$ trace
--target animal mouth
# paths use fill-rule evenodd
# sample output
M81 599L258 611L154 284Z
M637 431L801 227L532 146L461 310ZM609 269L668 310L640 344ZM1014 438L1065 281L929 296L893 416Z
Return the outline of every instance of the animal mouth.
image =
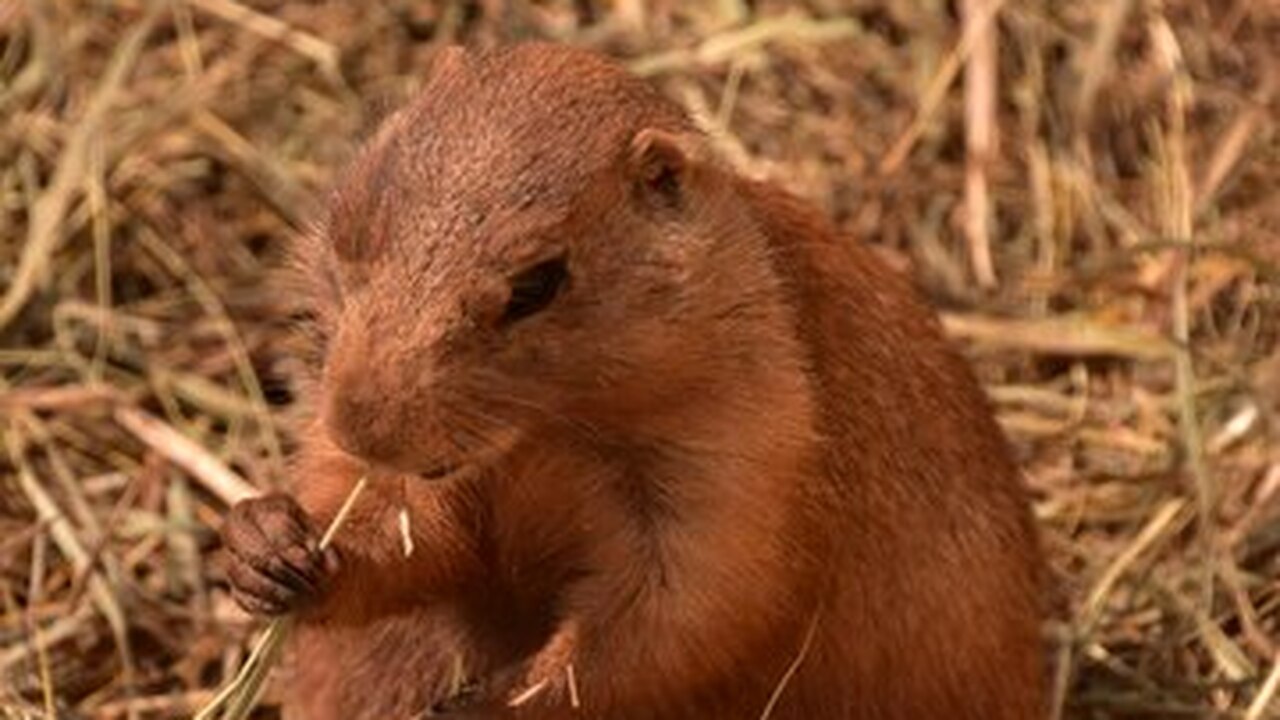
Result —
M424 480L432 482L445 482L492 466L511 451L517 445L518 433L510 432L499 438L495 438L489 446L460 459L456 458L438 461L428 467L418 469L414 474Z
M432 481L439 481L454 475L458 473L467 466L462 463L440 463L425 470L421 470L417 474L421 479Z

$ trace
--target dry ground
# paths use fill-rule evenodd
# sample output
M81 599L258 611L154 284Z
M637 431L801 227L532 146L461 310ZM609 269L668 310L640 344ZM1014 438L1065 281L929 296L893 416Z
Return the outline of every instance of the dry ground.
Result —
M975 362L1025 465L1059 590L1060 618L1049 628L1060 664L1057 709L1067 718L1280 718L1280 218L1276 88L1280 81L1280 7L1272 0L816 0L377 2L249 0L0 0L0 639L0 716L183 717L238 663L251 628L229 602L208 561L218 518L238 492L279 482L295 345L280 319L288 303L263 283L283 241L314 217L316 200L354 141L413 90L430 55L442 44L541 36L594 46L626 59L690 108L743 170L773 177L821 204L843 225L912 270Z

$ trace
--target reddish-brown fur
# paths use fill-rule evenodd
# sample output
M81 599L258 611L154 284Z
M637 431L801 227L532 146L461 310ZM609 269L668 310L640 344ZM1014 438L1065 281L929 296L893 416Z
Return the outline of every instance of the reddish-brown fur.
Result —
M805 206L775 187L739 179L715 161L676 106L608 61L583 51L530 44L483 55L449 50L433 69L420 100L389 120L338 186L329 223L302 248L321 333L323 364L313 395L318 410L296 461L294 495L310 520L289 521L282 498L236 508L227 529L237 593L271 595L249 575L294 551L314 597L281 600L302 612L285 680L290 718L408 718L444 701L464 678L479 685L441 712L478 717L724 720L768 716L774 720L1029 720L1044 716L1037 549L1017 471L978 385L907 283ZM510 324L501 320L511 277L538 261L567 257L569 283L544 311ZM337 539L341 570L320 572L300 539L329 521L357 478L367 473L373 482ZM406 558L396 521L407 508L416 549ZM545 680L542 690L516 710L505 701ZM569 706L569 665L582 706ZM247 533L250 524L294 529Z

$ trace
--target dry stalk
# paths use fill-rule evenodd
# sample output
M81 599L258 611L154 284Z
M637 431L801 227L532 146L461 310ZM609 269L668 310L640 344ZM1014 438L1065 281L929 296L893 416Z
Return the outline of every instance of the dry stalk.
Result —
M975 279L982 288L993 288L998 283L991 248L989 219L994 209L990 197L987 173L998 147L997 97L998 93L998 34L990 6L1000 0L965 0L961 6L967 33L972 32L976 37L965 67L965 122L966 144L965 187L965 234L969 245L970 259ZM974 31L967 30L969 24L980 25Z
M1163 70L1169 75L1170 83L1164 134L1159 149L1160 212L1164 237L1182 244L1176 257L1170 298L1175 368L1183 449L1196 494L1204 565L1201 583L1205 607L1213 607L1215 567L1220 552L1215 539L1219 490L1204 461L1204 446L1196 402L1197 384L1191 340L1191 311L1188 300L1192 259L1195 248L1193 221L1194 198L1187 158L1187 137L1186 116L1192 101L1192 86L1176 36L1162 14L1153 12L1149 27L1153 47Z

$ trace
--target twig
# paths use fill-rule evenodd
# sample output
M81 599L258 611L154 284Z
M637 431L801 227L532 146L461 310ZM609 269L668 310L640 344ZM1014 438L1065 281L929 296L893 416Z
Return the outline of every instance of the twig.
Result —
M207 450L183 435L159 419L139 409L123 406L114 410L115 421L154 450L191 474L193 478L230 507L243 500L258 494L258 490L241 478Z

